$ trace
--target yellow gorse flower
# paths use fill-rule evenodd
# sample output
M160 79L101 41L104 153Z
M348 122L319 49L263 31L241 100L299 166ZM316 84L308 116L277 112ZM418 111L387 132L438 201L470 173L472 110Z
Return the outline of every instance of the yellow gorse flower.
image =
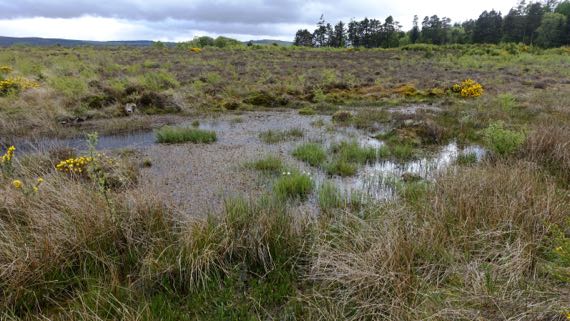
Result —
M14 70L11 67L7 66L3 66L5 65L1 66L0 67L0 73L7 74L11 73Z
M200 48L191 48L190 51L194 53L199 53L203 50Z
M62 161L55 166L58 171L70 173L79 174L83 173L88 165L93 161L93 157L78 157L76 158L72 158Z
M22 181L18 180L13 180L12 182L12 186L17 189L21 189L23 185Z
M7 163L11 161L14 156L14 153L16 149L14 146L10 146L7 150L6 153L2 156L1 161L3 163Z
M17 91L25 90L34 88L38 88L40 86L38 82L24 78L20 77L14 78L8 78L0 81L0 95L5 95L12 90Z
M480 97L484 92L483 86L479 83L471 79L467 79L463 81L462 80L461 84L454 84L452 87L452 91L458 93L463 97Z

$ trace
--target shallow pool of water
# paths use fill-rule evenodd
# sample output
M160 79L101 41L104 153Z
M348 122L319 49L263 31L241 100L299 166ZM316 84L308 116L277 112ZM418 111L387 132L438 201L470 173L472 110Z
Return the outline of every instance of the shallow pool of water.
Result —
M427 180L433 180L436 176L455 162L459 156L474 153L478 162L485 156L486 152L484 148L474 145L461 148L455 143L450 143L433 154L417 159L404 162L400 162L389 160L382 160L375 163L369 164L360 169L356 176L348 178L333 177L328 179L337 185L342 193L346 196L356 195L363 198L369 198L377 200L385 200L395 198L395 188L396 182L401 181L404 175L408 175ZM325 173L316 173L315 180L318 185L327 180ZM382 142L378 145L381 146Z

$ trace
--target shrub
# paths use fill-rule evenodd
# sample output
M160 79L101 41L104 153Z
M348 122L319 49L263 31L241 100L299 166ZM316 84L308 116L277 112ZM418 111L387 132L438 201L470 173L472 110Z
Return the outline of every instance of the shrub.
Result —
M325 151L321 144L314 143L306 143L299 146L293 151L292 155L299 160L306 162L312 166L319 166L326 160L327 156Z
M502 156L506 156L512 154L517 151L521 147L525 140L525 135L523 132L515 131L504 128L504 124L501 122L496 122L491 124L488 128L484 130L484 137L488 148L497 155Z
M483 86L477 82L471 79L467 79L458 84L453 85L452 90L452 91L460 94L461 96L466 98L471 97L480 97L484 92Z
M307 198L312 191L313 187L313 182L311 178L308 174L303 174L295 172L287 172L276 180L273 187L274 192L278 198L282 199L286 199L297 198L303 200Z
M5 96L12 92L18 93L18 92L33 88L37 88L40 86L37 82L20 77L10 78L4 79L0 78L0 96Z
M156 131L156 137L158 143L182 143L186 142L197 143L204 143L206 144L215 142L217 139L217 134L213 131L209 131L193 128L179 127L165 126L160 129Z

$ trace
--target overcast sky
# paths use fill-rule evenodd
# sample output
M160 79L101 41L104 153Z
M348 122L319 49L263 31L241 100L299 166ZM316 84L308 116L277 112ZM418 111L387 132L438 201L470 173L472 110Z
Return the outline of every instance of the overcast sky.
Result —
M407 29L411 28L414 13L421 17L434 14L450 17L454 21L461 21L471 18L476 18L484 10L499 10L506 14L511 7L515 5L516 0L340 0L139 0L0 0L0 36L29 37L44 37L91 40L147 40L180 41L189 40L196 36L207 35L211 36L224 35L242 40L257 39L278 39L291 41L299 28L312 29L322 13L329 22L341 20L346 22L353 18L360 19L365 17L383 19L390 14Z

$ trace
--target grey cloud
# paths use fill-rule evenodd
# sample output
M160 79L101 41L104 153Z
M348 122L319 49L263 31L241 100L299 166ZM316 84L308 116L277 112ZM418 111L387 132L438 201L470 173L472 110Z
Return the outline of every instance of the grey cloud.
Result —
M302 22L304 15L304 7L311 2L300 0L281 0L277 1L263 0L248 2L231 0L189 1L175 1L171 0L161 1L119 0L112 1L106 0L97 1L77 0L54 0L50 1L42 0L0 0L0 19L28 18L35 17L60 18L72 18L87 15L133 20L141 20L156 21L168 19L200 21L208 21L224 23L242 23L246 24L269 23Z

